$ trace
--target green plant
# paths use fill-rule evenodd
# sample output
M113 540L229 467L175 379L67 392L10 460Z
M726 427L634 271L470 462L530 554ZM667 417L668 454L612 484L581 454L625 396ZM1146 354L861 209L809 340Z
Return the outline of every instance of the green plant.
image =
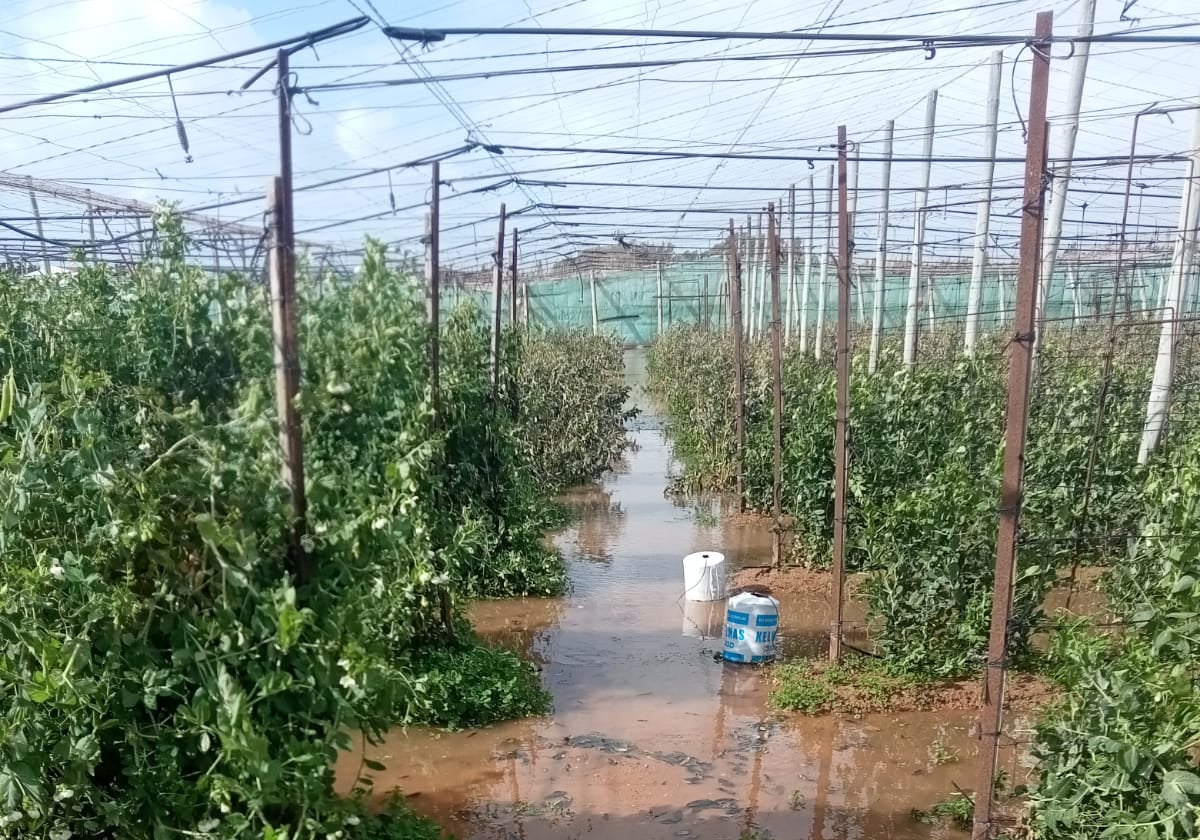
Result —
M533 479L545 488L556 490L593 480L617 461L630 444L624 424L638 415L637 409L626 407L631 390L624 382L624 367L621 344L614 335L596 336L582 330L536 332L522 337L514 350L519 356L513 399L519 407L514 441L529 464Z
M1174 452L1154 466L1146 490L1148 515L1127 562L1114 570L1108 588L1129 626L1117 637L1089 637L1081 626L1062 636L1056 651L1057 674L1071 688L1062 703L1050 711L1037 730L1038 783L1031 795L1032 823L1037 836L1051 840L1083 840L1099 836L1143 840L1195 837L1200 827L1200 765L1196 751L1200 743L1200 691L1197 687L1197 647L1200 636L1200 460L1200 440L1194 437L1177 443Z
M989 337L970 359L961 354L958 334L937 332L923 339L920 364L901 367L888 352L879 370L868 374L861 354L852 361L846 563L848 568L875 571L866 590L875 639L892 667L925 677L958 677L979 669L987 639L997 523L1007 367L1000 341ZM1022 558L1009 637L1009 656L1017 662L1031 658L1030 636L1042 620L1040 605L1060 566L1073 562L1112 562L1145 509L1141 493L1146 471L1136 463L1136 440L1148 377L1140 342L1119 345L1110 376L1103 381L1098 360L1108 347L1102 330L1080 330L1048 335L1041 346L1026 453L1026 486L1022 526ZM680 486L733 487L734 460L730 338L704 331L675 328L660 338L649 353L651 388L665 410L675 449L685 470ZM792 558L819 568L831 557L835 379L832 365L789 347L784 359L782 507L792 520ZM773 426L767 347L762 341L747 343L744 494L751 509L768 510L772 494ZM1094 435L1100 393L1106 396L1101 434Z
M467 638L436 647L428 647L415 653L410 671L420 675L416 690L422 700L406 723L424 723L455 729L483 725L498 720L540 715L549 709L550 697L540 684L536 670L509 651L489 647Z
M841 664L813 661L804 661L783 664L773 669L772 676L775 686L770 696L770 703L777 708L806 713L884 711L898 694L917 687L917 683L906 675L889 671L887 665L872 659L854 659Z
M831 711L836 700L836 695L828 683L816 676L805 663L780 665L774 670L773 675L776 685L770 695L770 702L774 707L789 711L798 711L807 714L815 714Z
M648 393L664 412L674 453L686 467L688 477L693 486L726 489L732 486L734 467L733 384L731 375L732 351L730 342L709 332L688 327L673 326L655 340L647 351Z
M930 756L935 767L958 762L960 757L956 749L947 746L942 738L935 740L930 748Z
M930 824L934 824L947 818L958 828L962 830L969 830L973 824L974 810L974 800L970 795L960 790L934 804L929 811L914 809L912 815L916 821Z
M442 412L434 423L426 357L427 332L417 284L388 267L382 248L370 244L354 284L332 284L299 277L302 386L299 399L306 449L309 551L317 579L298 587L289 573L283 536L292 517L279 478L270 322L260 288L229 274L216 280L187 265L179 220L160 217L157 253L128 272L86 265L71 282L0 275L0 369L11 370L0 395L0 805L9 816L4 836L161 838L181 831L200 838L312 838L332 836L426 840L439 832L398 805L375 815L332 794L332 761L356 727L371 739L399 721L465 726L544 710L547 699L531 669L508 653L487 649L464 633L456 604L472 594L556 591L563 585L562 561L541 542L553 510L514 441L514 423L492 415L486 334L467 312L448 319L444 339Z

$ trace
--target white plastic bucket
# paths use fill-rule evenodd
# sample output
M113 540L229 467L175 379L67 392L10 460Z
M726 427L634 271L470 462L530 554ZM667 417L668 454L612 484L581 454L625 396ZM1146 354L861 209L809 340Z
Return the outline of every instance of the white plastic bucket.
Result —
M682 603L682 636L703 639L716 639L722 636L726 617L725 604L721 601L702 602L686 601Z
M727 596L725 562L724 554L712 551L689 554L683 560L685 596L687 600L704 602L723 600Z
M727 603L723 657L726 661L746 663L759 663L773 661L776 655L776 638L779 615L779 602L772 597L745 592L731 597Z

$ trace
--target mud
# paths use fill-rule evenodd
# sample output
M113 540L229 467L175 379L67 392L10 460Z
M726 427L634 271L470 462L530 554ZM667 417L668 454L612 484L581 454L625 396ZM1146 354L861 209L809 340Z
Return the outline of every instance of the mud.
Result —
M371 774L376 797L400 789L416 809L466 840L674 840L800 840L965 837L947 824L926 825L911 814L974 784L975 714L955 711L811 718L773 713L768 707L769 670L720 663L722 606L682 602L682 557L695 550L721 549L735 566L764 566L770 562L770 533L752 521L722 521L662 495L671 464L662 433L644 428L624 470L597 487L575 492L569 499L582 516L556 539L569 564L572 593L563 599L530 599L476 604L472 616L480 633L537 661L555 704L551 716L455 734L416 729L394 732L380 745L343 754L337 768L341 788L350 789L365 757L384 763L387 770ZM781 591L781 643L786 656L819 655L827 646L829 611L827 590L814 586ZM1001 764L1015 785L1027 774L1014 747L1007 747ZM862 606L852 600L847 612L851 640L865 641ZM1029 728L1030 719L1013 715L1013 732Z

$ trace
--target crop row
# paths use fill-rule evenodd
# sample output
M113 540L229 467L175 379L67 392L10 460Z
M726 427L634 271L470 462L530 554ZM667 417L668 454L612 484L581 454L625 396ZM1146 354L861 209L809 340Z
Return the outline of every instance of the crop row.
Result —
M598 474L625 446L620 347L582 334L506 336L501 393L492 393L487 333L477 312L455 311L442 329L441 414L434 423L421 289L372 245L354 282L299 280L300 396L309 510L304 545L317 569L313 582L298 587L287 571L284 534L292 516L283 490L274 398L270 322L263 288L234 274L215 279L185 265L178 219L160 218L158 254L126 272L90 265L69 278L0 278L0 460L0 835L239 838L382 837L421 840L437 832L399 806L378 815L332 795L332 760L356 728L372 739L395 724L473 725L543 710L548 700L529 665L474 638L462 615L466 597L558 592L565 582L561 559L545 545L544 534L559 515L547 497L556 487Z

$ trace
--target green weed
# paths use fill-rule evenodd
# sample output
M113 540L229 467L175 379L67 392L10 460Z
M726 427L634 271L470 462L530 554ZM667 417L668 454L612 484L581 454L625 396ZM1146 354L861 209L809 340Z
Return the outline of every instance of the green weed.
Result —
M550 696L541 686L536 670L511 652L486 646L470 638L423 648L415 652L412 659L411 671L419 675L417 689L419 703L414 703L406 723L422 723L456 729L485 725L496 721L544 714L549 708Z
M816 675L804 664L786 664L777 667L774 671L773 676L776 682L776 688L770 693L770 702L774 707L789 711L797 711L809 714L816 714L831 711L837 699L836 695L827 681Z
M960 758L959 753L952 748L947 746L943 740L939 738L930 747L930 757L935 766L940 766L958 762Z
M897 695L918 685L911 677L890 672L882 662L863 659L838 664L810 661L783 664L776 667L772 675L776 686L770 696L770 702L775 708L812 714L831 712L853 712L884 711Z
M958 829L969 830L973 824L974 816L974 799L965 792L958 791L938 802L928 811L914 809L911 814L916 821L928 824L934 824L942 820L949 819Z

